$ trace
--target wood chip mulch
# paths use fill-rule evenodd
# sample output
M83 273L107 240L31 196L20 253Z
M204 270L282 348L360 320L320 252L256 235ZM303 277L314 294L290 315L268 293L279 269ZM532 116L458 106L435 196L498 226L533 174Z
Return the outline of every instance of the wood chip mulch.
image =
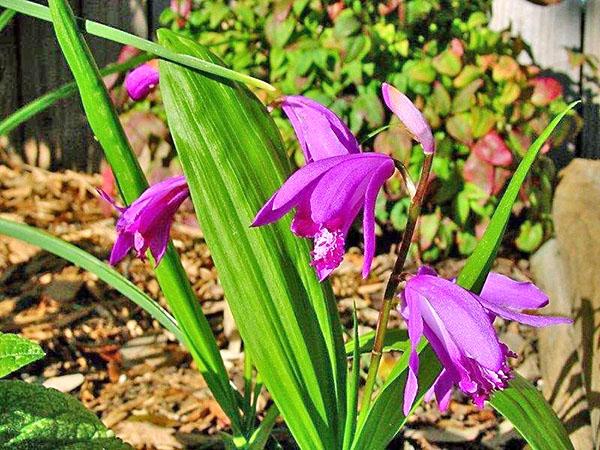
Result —
M121 437L140 449L219 448L218 432L228 428L228 420L212 397L187 352L145 312L94 276L51 254L12 238L0 235L0 331L18 333L41 344L47 354L46 358L21 370L14 376L30 382L43 382L75 395ZM106 260L115 237L113 212L98 198L95 189L102 183L100 176L67 171L56 173L25 165L15 158L4 157L0 169L0 217L32 225L70 242ZM509 423L498 418L491 409L478 410L457 394L448 413L440 414L434 405L422 405L391 448L522 448L523 444ZM242 388L243 353L240 339L226 305L216 271L201 232L186 211L177 217L172 236L202 307L212 326L233 382ZM377 255L370 278L364 281L360 275L362 257L359 249L350 249L342 265L333 275L332 281L343 323L350 331L352 306L357 305L361 334L374 329L383 288L393 263L393 255ZM522 374L536 381L539 377L534 333L514 323L500 323L501 339L521 355L515 362ZM143 290L166 306L151 267L138 259L128 258L116 267ZM495 270L519 279L528 279L527 260L498 259ZM455 276L462 266L462 260L447 260L436 266L443 276ZM381 370L382 377L390 370L398 355L387 355ZM259 410L268 402L268 394L262 394ZM391 325L404 326L395 314Z

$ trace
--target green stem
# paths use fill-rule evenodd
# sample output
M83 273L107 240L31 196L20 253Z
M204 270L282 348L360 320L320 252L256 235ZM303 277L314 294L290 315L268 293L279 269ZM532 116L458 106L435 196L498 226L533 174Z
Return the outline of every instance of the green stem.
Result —
M76 17L77 24L81 31L125 45L129 45L169 61L207 73L228 79L241 82L271 92L276 92L276 88L264 81L255 78L194 57L173 52L158 44L126 32L100 23ZM0 5L26 15L47 21L52 21L48 7L24 0L0 0Z
M60 100L68 97L77 92L77 85L74 81L64 85L41 96L20 108L0 122L0 135L6 135L23 123L51 106ZM153 58L152 55L145 54L134 57L121 64L109 64L100 71L101 76L105 76L116 73L124 72L133 68Z
M386 286L382 306L379 314L374 342L363 398L359 420L359 425L366 417L371 403L371 399L383 351L385 337L390 314L395 298L396 291L403 278L402 273L419 216L425 195L434 154L430 154L425 157L416 191L410 205L407 222L398 251L394 267Z

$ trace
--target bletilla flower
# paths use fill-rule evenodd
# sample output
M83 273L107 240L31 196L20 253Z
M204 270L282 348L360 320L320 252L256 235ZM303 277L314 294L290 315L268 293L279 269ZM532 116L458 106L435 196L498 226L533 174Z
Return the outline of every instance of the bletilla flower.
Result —
M433 269L425 266L420 268L417 274L409 279L401 296L400 313L407 322L411 351L409 361L409 372L404 394L404 413L408 415L418 391L419 358L416 349L422 335L427 338L444 368L427 396L435 396L442 411L446 410L450 401L452 387L456 385L481 408L493 391L504 389L512 376L507 358L516 356L506 345L499 341L493 325L494 318L498 316L536 327L540 327L571 322L569 318L537 316L523 313L524 309L538 309L548 304L548 297L532 283L514 281L507 277L494 273L489 274L481 293L477 295L460 287L452 281L440 278Z
M368 276L375 251L375 222L374 213L377 194L385 182L395 171L394 161L387 155L371 153L362 153L359 143L343 121L330 110L316 101L300 96L287 96L281 104L293 127L305 157L307 164L292 175L267 202L254 219L253 226L261 226L274 222L296 207L296 212L291 228L297 236L314 239L311 265L315 267L320 280L325 279L343 260L346 235L358 213L363 209L364 256L363 277ZM420 112L401 94L389 85L383 85L387 103L394 112L402 114L401 118L421 143L425 142L428 149L433 148L421 126L426 124Z
M189 197L189 189L184 176L169 178L150 187L136 200L132 204L125 208L117 206L112 198L99 189L100 195L117 209L120 215L116 225L117 237L110 256L110 264L114 265L124 258L131 249L135 249L137 256L144 259L147 250L149 249L157 265L164 255L168 244L173 217L178 208Z
M154 66L149 63L145 63L131 71L125 78L124 85L131 99L137 101L144 99L150 92L153 89L159 84L159 72Z

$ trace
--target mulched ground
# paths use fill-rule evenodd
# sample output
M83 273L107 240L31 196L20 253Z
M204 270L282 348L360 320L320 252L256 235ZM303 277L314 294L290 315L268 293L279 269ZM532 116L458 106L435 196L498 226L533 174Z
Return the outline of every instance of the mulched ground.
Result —
M32 382L42 382L76 396L121 437L140 449L220 448L217 433L228 426L226 417L211 396L187 352L145 312L92 275L50 254L16 240L0 236L0 331L20 334L41 344L47 353L46 358L20 371L15 377ZM25 165L5 155L0 166L0 217L34 225L75 244L101 258L107 258L115 236L113 213L96 197L95 188L101 184L101 177L72 172L54 173ZM478 410L457 394L448 414L440 414L434 405L422 405L390 448L411 449L523 448L524 444L508 422L498 418L491 409ZM206 315L211 323L234 383L243 387L241 375L243 356L240 339L228 310L209 251L188 211L178 217L172 236ZM341 267L334 274L332 280L344 326L351 328L351 304L357 304L361 333L374 329L383 286L393 263L392 255L380 255L375 260L373 274L367 281L360 277L362 258L358 249L350 249ZM521 374L534 381L539 381L535 334L529 328L499 321L500 338L521 356L514 362ZM149 265L135 258L127 258L117 268L150 295L166 306ZM500 258L494 269L518 279L528 279L528 262ZM448 260L436 266L443 276L456 275L464 262ZM387 355L380 371L383 378L391 368L397 355ZM287 448L293 448L282 424L277 435ZM260 409L269 401L268 394L262 393ZM403 326L395 315L392 324Z

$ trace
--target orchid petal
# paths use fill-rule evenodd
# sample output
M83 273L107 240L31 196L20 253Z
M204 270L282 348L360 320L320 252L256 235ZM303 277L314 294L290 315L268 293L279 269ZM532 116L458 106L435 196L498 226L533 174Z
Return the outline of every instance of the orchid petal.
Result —
M517 322L535 327L543 327L561 324L569 324L574 322L569 318L563 317L539 316L523 313L507 308L502 307L490 302L485 299L480 297L478 300L487 309L497 315L506 319L517 321Z
M384 82L382 88L382 92L384 100L387 106L400 120L413 136L421 145L425 154L433 154L435 151L435 141L430 127L423 115L415 106L408 97L392 86Z
M302 149L307 163L331 157L356 153L360 153L360 147L355 137L341 119L329 109L314 100L301 96L287 96L282 103L282 108L290 120Z
M368 278L375 252L375 207L378 193L385 182L394 172L394 167L392 163L391 170L386 166L382 166L372 175L366 190L364 199L363 220L364 250L364 258L362 274L363 278Z
M498 369L502 363L502 355L496 333L484 309L473 296L470 292L451 282L442 278L426 275L411 278L407 283L421 295L426 298L428 302L439 317L454 342L469 356L490 370Z
M408 330L410 345L409 368L407 379L404 392L404 397L403 412L406 417L409 414L417 394L418 388L419 356L417 350L418 345L423 333L423 323L419 308L419 294L407 287L404 292L404 296L408 310Z
M520 309L536 309L541 308L547 305L549 301L548 296L531 282L521 282L515 281L501 274L490 272L479 296L487 302L503 308Z

